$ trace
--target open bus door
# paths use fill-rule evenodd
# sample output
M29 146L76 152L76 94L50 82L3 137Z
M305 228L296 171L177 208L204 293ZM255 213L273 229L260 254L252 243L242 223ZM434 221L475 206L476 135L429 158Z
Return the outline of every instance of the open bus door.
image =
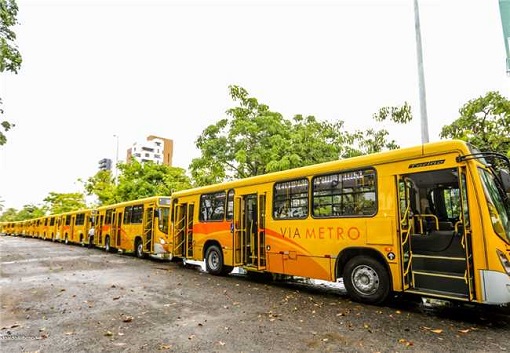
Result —
M173 210L174 229L173 238L173 256L177 257L194 258L193 245L193 222L194 204L190 203L174 203Z
M234 199L234 220L233 225L234 247L234 266L244 266L251 267L258 270L262 270L266 268L265 244L265 195L249 194L239 196Z
M468 300L474 299L474 283L473 264L466 183L466 173L464 168L452 168L409 174L400 176L398 184L401 258L402 289L410 292L424 295L431 294L444 298ZM420 199L429 201L424 203Z
M145 209L144 220L143 225L144 223L143 234L145 252L149 253L153 253L153 248L154 226L154 216L155 204L150 202Z

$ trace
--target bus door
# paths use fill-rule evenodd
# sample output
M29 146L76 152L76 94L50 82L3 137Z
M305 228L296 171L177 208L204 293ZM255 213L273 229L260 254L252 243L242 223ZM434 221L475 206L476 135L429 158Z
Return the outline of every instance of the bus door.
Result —
M428 293L447 298L470 300L474 299L474 288L473 265L466 184L466 172L464 168L452 168L404 175L400 177L399 184L401 267L403 282L403 289L422 294Z
M119 212L115 213L115 211L112 215L112 234L114 234L116 241L115 243L117 248L121 248L121 236L122 228L123 216L123 212Z
M104 214L100 213L96 219L96 221L94 227L94 237L93 241L96 246L102 245L101 244L103 227L104 223Z
M179 257L186 257L185 246L186 240L186 236L188 232L188 204L186 203L179 204L175 202L173 209L174 230L173 237L174 256Z
M120 245L120 242L117 236L117 216L116 209L112 209L111 211L110 218L111 216L110 220L107 212L106 216L106 220L107 224L109 220L110 225L109 231L105 235L105 238L108 234L110 238L110 245L114 245L116 246Z
M143 232L144 232L145 245L145 249L148 253L152 253L153 251L153 246L154 224L154 213L155 205L152 203L146 206L148 207L145 209L144 224L144 228Z
M72 215L70 221L70 225L69 223L70 228L69 232L68 241L75 242L75 231L76 215Z
M259 211L265 209L265 195L260 195L258 200L257 194L249 194L236 197L234 201L234 249L234 266L244 265L259 270L265 269L266 264L265 249L265 217L264 212Z

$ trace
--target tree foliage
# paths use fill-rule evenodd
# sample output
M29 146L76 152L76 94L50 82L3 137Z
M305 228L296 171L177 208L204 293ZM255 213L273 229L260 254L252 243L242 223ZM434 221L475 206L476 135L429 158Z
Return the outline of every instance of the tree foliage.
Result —
M237 105L226 112L227 117L207 127L195 142L201 152L201 156L192 160L190 170L195 185L206 185L232 179L241 178L323 162L398 147L394 141L387 141L388 134L387 130L350 131L345 130L343 121L319 121L313 116L296 115L291 119L285 119L280 113L271 111L267 105L259 103L257 99L250 96L244 88L237 86L229 86L230 96ZM385 107L373 117L381 121L389 118L395 122L406 123L412 118L410 108L407 103L402 107Z
M115 203L116 197L116 186L114 178L110 170L100 170L93 176L88 178L87 181L78 180L83 183L85 191L87 195L96 195L99 205L106 205Z
M31 204L23 206L22 210L18 210L14 208L9 208L4 211L0 217L0 222L19 221L35 218L41 217L45 215L47 210L45 206L41 207Z
M440 135L443 138L450 138L461 139L471 143L481 150L485 150L502 153L510 157L510 101L498 92L491 91L484 96L468 101L459 111L460 117L456 119L453 123L443 126Z
M158 195L171 195L173 191L183 190L191 187L191 183L185 172L182 168L171 167L166 165L160 165L152 163L140 163L135 160L133 160L128 163L118 163L119 174L117 184L109 171L100 171L83 183L85 190L88 195L95 195L98 199L100 205L106 205Z
M18 11L18 7L15 0L0 0L0 73L7 71L17 73L21 66L22 58L15 42L16 38L16 34L12 28L18 24L17 17ZM11 129L15 125L6 121L2 121L0 124L4 131L0 130L0 146L5 144L7 140L4 133ZM2 100L0 97L0 115L3 115Z
M79 192L75 193L62 193L50 192L48 196L43 200L47 204L47 208L51 214L58 214L81 209L87 208L84 194Z
M15 43L16 39L16 34L12 28L18 24L17 18L18 12L18 7L15 0L0 0L0 72L9 71L15 73L17 73L21 66L22 58L20 53Z

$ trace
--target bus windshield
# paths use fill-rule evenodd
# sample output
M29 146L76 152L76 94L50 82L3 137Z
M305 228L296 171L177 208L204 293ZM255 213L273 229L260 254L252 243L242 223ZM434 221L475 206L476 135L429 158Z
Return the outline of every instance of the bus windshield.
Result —
M506 199L506 195L502 195L501 189L497 187L497 182L494 175L487 170L483 169L480 169L480 173L486 199L493 227L496 233L504 240L508 243L510 243L510 207Z

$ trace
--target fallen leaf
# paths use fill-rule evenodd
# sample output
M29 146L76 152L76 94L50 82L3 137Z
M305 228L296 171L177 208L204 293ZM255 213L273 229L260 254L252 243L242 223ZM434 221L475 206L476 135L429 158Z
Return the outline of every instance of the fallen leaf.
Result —
M444 331L441 329L434 329L436 330L431 330L431 332L438 334L442 333Z
M106 331L104 334L104 336L113 336L113 333L110 331Z
M124 316L122 320L124 322L131 322L133 320L133 316Z
M458 330L458 332L462 333L466 333L470 332L470 329L465 329L463 330Z
M113 300L117 300L120 299L120 296L115 296L117 297L113 297Z

